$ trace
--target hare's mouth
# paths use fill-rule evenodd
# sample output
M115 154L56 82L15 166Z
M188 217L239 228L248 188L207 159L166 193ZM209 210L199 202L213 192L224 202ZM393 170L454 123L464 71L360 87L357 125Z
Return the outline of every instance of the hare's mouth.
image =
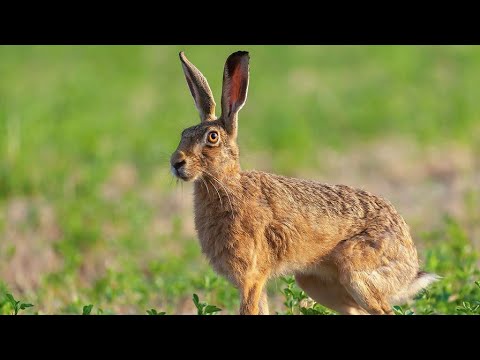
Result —
M174 176L184 181L188 181L192 180L193 177L188 175L185 171L184 167L176 168L172 166L171 167L171 171Z

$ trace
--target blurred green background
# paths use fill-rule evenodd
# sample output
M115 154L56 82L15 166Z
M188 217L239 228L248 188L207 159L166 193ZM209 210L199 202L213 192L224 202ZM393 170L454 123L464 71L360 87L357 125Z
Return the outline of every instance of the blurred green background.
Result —
M425 239L441 242L446 215L456 220L471 245L479 244L480 138L480 46L237 46L0 46L0 292L11 292L35 304L30 313L81 313L82 305L92 303L106 313L145 313L145 308L157 308L172 313L193 313L191 294L195 292L224 309L223 313L235 313L238 302L236 290L213 274L200 252L193 226L191 184L176 184L169 172L169 156L177 146L181 131L199 121L177 57L182 49L207 78L219 105L225 57L240 49L251 52L249 98L239 117L239 139L242 166L334 183L343 183L361 187L391 199L411 226L423 260L429 248ZM282 308L278 281L270 282L272 310Z

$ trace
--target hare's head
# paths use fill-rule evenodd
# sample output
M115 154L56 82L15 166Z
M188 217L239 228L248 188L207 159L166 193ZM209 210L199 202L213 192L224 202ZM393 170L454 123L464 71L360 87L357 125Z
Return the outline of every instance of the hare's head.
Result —
M187 128L182 132L181 139L176 151L171 156L171 169L173 174L184 181L192 181L206 174L218 177L228 176L239 171L239 152L236 140L237 136L237 116L239 111L243 106L246 100L249 80L249 57L248 52L241 51L231 54L227 59L224 70L221 106L222 114L218 119L215 114L215 102L210 88L206 79L202 74L185 56L183 52L180 53L180 58L189 89L192 95L201 120L200 124Z

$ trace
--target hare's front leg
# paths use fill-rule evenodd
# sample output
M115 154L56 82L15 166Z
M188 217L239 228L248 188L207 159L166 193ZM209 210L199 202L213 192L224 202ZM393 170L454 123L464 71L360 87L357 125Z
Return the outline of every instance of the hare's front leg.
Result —
M269 315L269 310L267 294L266 287L265 285L264 287L260 297L259 310L259 314L262 315Z
M265 309L268 315L268 306L266 303L266 292L264 296L264 290L265 280L258 280L260 279L250 280L249 281L245 281L240 284L240 294L241 298L240 313L242 315L257 315L261 313L265 313Z

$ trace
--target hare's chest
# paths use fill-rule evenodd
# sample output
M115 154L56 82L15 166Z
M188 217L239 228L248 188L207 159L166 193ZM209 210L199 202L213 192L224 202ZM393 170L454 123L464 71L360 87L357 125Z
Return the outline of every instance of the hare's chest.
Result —
M213 208L204 203L195 202L195 226L202 250L203 253L210 259L215 258L227 248L232 236L232 221L230 213Z
M195 225L199 241L203 252L209 257L213 257L223 251L230 236L229 230L230 226L226 224L221 221L216 221L210 218L202 218L202 216L195 216Z
M235 277L234 273L243 267L251 254L252 245L251 247L252 237L245 233L247 227L242 225L242 221L236 218L232 220L231 213L210 214L209 212L195 211L195 225L202 252L207 258L215 271L233 281Z
M216 272L225 276L230 277L232 260L237 256L238 248L235 244L235 240L232 235L231 229L231 225L213 220L199 221L197 216L196 219L196 228L198 237L202 252L205 255Z

